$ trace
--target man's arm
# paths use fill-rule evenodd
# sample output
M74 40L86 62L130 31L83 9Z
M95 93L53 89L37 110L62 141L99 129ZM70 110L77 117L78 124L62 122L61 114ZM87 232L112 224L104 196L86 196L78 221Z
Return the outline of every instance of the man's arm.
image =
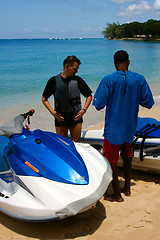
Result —
M143 76L143 81L141 89L141 95L140 104L141 106L146 108L151 109L154 104L154 101L152 93L150 88L147 82Z
M87 97L84 105L83 109L80 110L75 117L74 120L77 121L84 115L91 103L92 99L92 95L91 95Z
M43 95L42 97L42 102L44 105L53 116L60 122L64 121L64 118L59 114L57 114L57 112L53 110L53 109L50 104L48 100L47 101Z
M92 95L91 95L87 97L85 103L84 107L82 108L85 110L87 110L91 103L92 99Z

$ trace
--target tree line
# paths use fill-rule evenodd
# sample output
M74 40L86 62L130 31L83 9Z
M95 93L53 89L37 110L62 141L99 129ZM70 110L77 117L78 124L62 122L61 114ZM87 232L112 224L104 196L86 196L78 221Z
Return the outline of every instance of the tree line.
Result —
M103 32L102 33L103 36L107 39L115 39L140 38L151 39L156 38L160 38L160 20L155 20L151 19L143 23L137 22L135 21L130 23L126 23L121 25L118 23L112 22L114 23L108 23Z

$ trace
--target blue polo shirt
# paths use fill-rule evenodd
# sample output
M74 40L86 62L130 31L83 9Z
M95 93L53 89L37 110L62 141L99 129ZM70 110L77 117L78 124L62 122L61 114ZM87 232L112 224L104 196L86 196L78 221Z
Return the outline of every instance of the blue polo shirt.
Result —
M129 71L125 72L121 71L116 71L115 73L105 76L100 83L95 93L93 101L93 105L98 109L102 109L106 106L105 122L104 133L104 137L111 143L116 145L121 144L128 142L128 143L132 143L137 123L137 118L139 110L139 105L140 105L149 109L154 105L153 97L150 89L145 79L142 75Z

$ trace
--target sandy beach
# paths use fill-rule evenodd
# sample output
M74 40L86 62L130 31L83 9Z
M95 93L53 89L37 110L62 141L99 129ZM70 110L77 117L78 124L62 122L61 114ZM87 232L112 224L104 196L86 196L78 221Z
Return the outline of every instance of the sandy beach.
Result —
M133 240L137 239L146 240L160 240L160 236L159 219L160 215L159 211L160 207L160 176L132 170L132 174L131 189L132 193L130 197L123 196L125 201L120 203L114 202L109 202L104 200L103 197L98 202L96 208L80 214L79 215L58 221L36 223L32 222L25 222L10 218L2 213L0 213L0 239L15 240L35 239L46 240L61 239L102 240L106 239L117 240L127 240L125 239ZM45 130L53 130L52 119L45 109L41 110L42 106L37 107L35 116L31 120L31 128L42 128ZM84 118L84 124L83 129L85 129L92 125L92 128L96 129L102 127L102 122L104 119L104 111L96 112L91 106ZM149 117L153 117L160 120L159 110L160 106L159 99L156 99L156 103L152 110L148 110L140 108L139 116ZM123 172L121 168L119 170L119 176L120 184L122 187L124 183ZM107 191L112 191L111 186ZM95 126L99 121L101 124ZM12 115L11 111L10 118Z
M1 220L0 229L0 239L13 239L17 240L24 239L39 239L43 240L60 239L69 239L98 240L108 239L115 240L126 240L128 239L133 240L137 239L146 240L160 240L159 215L160 203L159 180L158 176L151 175L144 173L133 171L132 190L132 197L124 197L125 201L121 203L104 201L103 198L97 203L97 207L94 209L70 218L58 221L40 223L24 222L13 219L1 213L0 216ZM120 169L120 184L123 184L124 180Z

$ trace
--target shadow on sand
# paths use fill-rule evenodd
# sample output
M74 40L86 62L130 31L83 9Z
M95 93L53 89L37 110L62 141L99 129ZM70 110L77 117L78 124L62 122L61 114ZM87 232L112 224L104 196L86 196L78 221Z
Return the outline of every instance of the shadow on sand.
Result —
M67 218L62 220L46 222L26 222L14 219L7 216L2 213L0 213L1 224L12 231L20 237L20 235L28 238L31 239L37 238L43 240L47 239L51 240L56 239L73 239L77 237L87 236L92 234L99 228L103 221L106 217L106 212L103 204L99 201L98 200L96 208L93 209L75 216Z

